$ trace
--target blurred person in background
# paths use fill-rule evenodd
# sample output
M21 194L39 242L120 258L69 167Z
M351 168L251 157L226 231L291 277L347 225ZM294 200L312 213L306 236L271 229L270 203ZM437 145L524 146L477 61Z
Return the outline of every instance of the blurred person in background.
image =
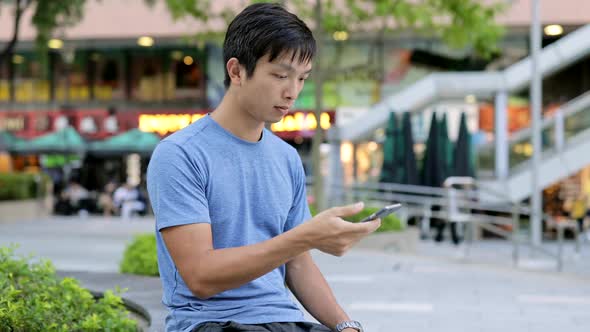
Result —
M114 191L113 197L113 201L114 205L120 212L121 217L124 219L129 219L133 214L137 213L141 213L145 211L146 205L141 199L139 191L136 186L128 181L122 185Z
M103 191L99 194L98 199L98 206L101 211L102 209L103 216L109 216L114 215L117 211L116 206L114 202L114 193L116 189L116 184L113 182L108 182L105 186Z

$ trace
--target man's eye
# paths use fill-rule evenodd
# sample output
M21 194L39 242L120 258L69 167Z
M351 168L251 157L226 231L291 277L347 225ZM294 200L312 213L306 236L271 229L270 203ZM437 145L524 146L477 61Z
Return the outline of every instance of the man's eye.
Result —
M276 74L274 76L280 79L285 79L289 76L284 75Z

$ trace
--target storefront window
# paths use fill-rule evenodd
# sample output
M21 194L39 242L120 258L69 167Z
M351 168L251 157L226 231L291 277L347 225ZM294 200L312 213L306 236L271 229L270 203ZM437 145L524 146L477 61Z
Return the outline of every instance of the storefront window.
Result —
M143 102L198 102L205 99L205 88L202 61L197 51L179 50L156 50L143 54L135 53L131 55L131 100Z
M125 94L123 72L123 57L121 52L106 52L90 51L89 55L88 72L90 77L92 88L92 99L100 101L122 100L125 98Z
M41 64L37 57L31 52L18 52L13 55L11 60L14 72L14 97L16 102L45 102L49 100L49 81L43 77L43 72ZM10 88L9 67L7 62L0 65L0 102L10 102Z
M55 58L53 71L55 79L55 100L62 103L86 101L90 100L90 91L86 72L87 58L82 51L61 51ZM75 54L68 54L68 52L72 52Z
M1 63L0 64L0 102L8 102L10 99L9 85L8 64L5 62Z
M175 75L174 96L177 101L183 101L200 99L204 99L205 90L205 86L203 78L203 70L201 62L196 55L188 53L183 53L179 51L171 52L173 59L171 69Z
M163 59L156 53L150 54L135 54L131 56L131 86L131 99L142 102L160 102L171 98L173 94L171 88L172 76L163 70Z

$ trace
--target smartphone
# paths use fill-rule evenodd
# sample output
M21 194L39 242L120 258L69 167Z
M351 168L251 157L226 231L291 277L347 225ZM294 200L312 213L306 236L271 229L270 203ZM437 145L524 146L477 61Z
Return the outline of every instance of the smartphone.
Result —
M402 204L398 203L396 203L384 207L378 211L361 220L360 222L367 222L378 218L382 218L396 211L402 207Z

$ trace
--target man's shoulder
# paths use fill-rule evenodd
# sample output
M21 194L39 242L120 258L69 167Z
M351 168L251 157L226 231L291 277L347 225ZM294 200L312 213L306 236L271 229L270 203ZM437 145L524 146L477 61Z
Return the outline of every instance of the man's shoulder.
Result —
M265 134L271 142L273 147L291 158L299 155L296 149L288 143L269 130L265 129Z
M203 118L178 131L175 132L165 138L156 146L151 159L153 161L161 160L170 162L175 160L194 159L199 153L201 149L208 146L207 141L209 136L204 132L207 130L208 124Z
M196 138L200 139L202 138L198 136L206 137L206 135L200 135L208 128L209 122L209 118L206 116L191 124L173 133L161 141L172 143L178 145L185 145L187 142Z

